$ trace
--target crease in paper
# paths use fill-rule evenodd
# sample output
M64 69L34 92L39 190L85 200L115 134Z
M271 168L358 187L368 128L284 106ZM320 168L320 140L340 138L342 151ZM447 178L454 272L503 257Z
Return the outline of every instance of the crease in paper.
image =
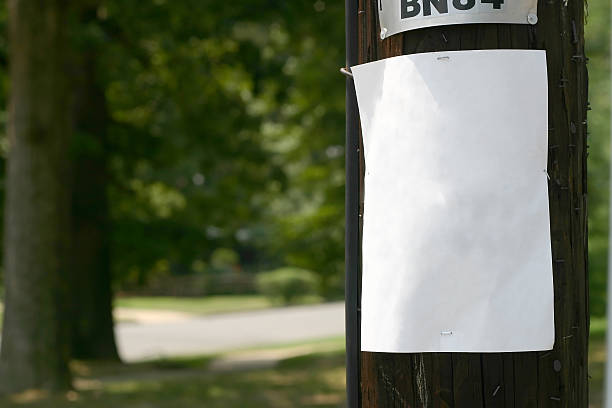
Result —
M554 339L553 282L547 178L547 77L545 52L530 50L491 50L430 53L396 57L353 67L363 133L366 168L362 254L363 260L362 291L362 351L381 352L509 352L552 349Z

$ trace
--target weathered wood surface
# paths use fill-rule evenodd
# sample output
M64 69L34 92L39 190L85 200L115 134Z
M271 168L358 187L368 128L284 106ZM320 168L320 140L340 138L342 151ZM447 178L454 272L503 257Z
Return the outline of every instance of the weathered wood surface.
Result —
M543 0L539 2L539 22L536 26L520 25L469 25L437 27L402 33L380 41L375 0L359 0L359 61L363 63L397 55L436 51L482 49L543 49L547 51L549 83L549 188L555 298L555 314L556 338L554 350L546 352L488 354L441 353L437 354L409 354L361 353L360 406L365 408L410 407L458 408L495 407L556 407L579 408L588 407L587 357L588 329L586 164L587 148L587 73L584 52L584 1ZM361 154L361 183L363 191L363 158ZM363 211L363 192L360 207Z

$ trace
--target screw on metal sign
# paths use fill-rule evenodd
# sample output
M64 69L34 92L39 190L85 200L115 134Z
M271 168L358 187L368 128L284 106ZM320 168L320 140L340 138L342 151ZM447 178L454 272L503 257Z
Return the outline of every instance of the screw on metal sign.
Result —
M381 28L381 38L383 39L400 32L426 27L455 24L480 23L536 24L538 20L537 13L537 0L404 0L378 0L379 4L378 10Z

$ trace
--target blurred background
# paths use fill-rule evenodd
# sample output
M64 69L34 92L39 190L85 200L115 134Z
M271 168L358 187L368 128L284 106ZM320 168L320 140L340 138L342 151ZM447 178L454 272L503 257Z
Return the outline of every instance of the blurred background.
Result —
M344 3L335 1L262 1L142 0L137 2L106 0L86 5L74 20L66 21L75 54L65 72L77 89L73 138L69 147L74 169L71 216L74 240L79 244L70 281L70 304L65 316L72 334L71 353L75 390L59 395L31 391L0 400L0 406L51 407L340 407L344 400L343 274L344 260L344 80L337 69L344 65ZM607 0L590 1L587 34L590 80L589 224L591 335L590 363L592 407L600 407L604 351L608 219L610 9ZM0 13L0 193L4 193L8 77L7 10L2 1ZM114 309L104 306L112 292Z

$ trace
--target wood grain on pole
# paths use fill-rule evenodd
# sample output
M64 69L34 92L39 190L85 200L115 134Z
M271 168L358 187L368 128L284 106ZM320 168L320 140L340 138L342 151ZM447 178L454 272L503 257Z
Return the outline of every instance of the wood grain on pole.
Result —
M588 312L586 162L587 152L587 85L588 81L584 51L584 27L585 5L583 0L540 0L538 7L539 22L536 26L491 24L445 26L410 31L381 40L375 0L359 0L359 62L363 63L398 55L437 51L485 49L543 49L547 51L549 86L549 189L555 299L555 345L552 351L539 352L478 354L458 353L397 354L360 352L360 406L365 408L410 407L454 407L458 408L497 407L553 407L584 408L588 407L587 353L589 322ZM363 212L363 154L361 154L361 208Z

